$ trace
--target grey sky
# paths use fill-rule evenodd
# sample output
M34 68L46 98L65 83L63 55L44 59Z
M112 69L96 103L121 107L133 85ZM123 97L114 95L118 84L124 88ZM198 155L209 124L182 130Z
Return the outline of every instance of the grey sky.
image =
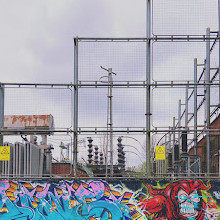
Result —
M73 81L73 37L145 37L145 0L138 1L128 0L55 0L0 0L0 25L1 29L0 42L0 57L1 63L0 67L1 77L1 82L60 82L64 83Z

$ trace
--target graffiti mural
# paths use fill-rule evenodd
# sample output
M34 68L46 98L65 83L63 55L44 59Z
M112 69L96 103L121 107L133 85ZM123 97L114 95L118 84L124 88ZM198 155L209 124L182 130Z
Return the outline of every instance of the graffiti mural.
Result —
M129 202L133 194L132 192L125 192L121 193L110 187L110 185L102 181L92 181L88 183L81 181L67 182L67 181L55 183L43 183L39 184L28 182L21 182L17 183L12 181L0 181L0 219L54 219L67 219L82 220L86 219L91 220L99 219L108 220L110 219L115 220L139 219L143 217L141 213L137 211L135 204Z
M40 181L36 182L32 181L6 181L0 181L0 219L17 219L21 220L26 219L40 220L49 219L57 220L61 219L74 220L142 220L146 219L169 220L187 219L192 220L200 219L209 220L220 218L219 214L220 206L220 181L211 182L203 182L200 180L183 180L172 182L148 180L143 181L139 180L110 181L96 180L84 181L80 180L68 181L55 181L46 182Z
M206 220L218 219L219 212L216 203L212 197L210 193L206 192L211 188L210 184L206 186L203 182L199 180L195 181L191 180L183 180L168 184L163 188L154 188L149 184L145 184L148 190L150 197L145 199L138 204L144 211L148 216L153 216L152 219L187 219L192 220L196 219L201 220L205 219Z

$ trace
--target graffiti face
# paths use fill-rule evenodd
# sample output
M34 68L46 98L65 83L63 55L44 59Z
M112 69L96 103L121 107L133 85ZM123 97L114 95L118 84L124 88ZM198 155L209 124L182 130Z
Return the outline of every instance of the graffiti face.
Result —
M182 189L180 189L177 196L180 210L180 215L181 215L187 218L192 217L196 217L198 215L198 211L200 207L199 205L200 199L199 194L198 196L197 190L194 191L190 194L189 194Z
M209 190L211 186L210 183L207 187L201 180L192 181L194 180L182 180L180 181L176 181L161 187L157 187L153 188L151 184L145 184L146 187L147 185L149 197L139 203L139 207L143 210L146 215L158 220L166 219L169 220L179 219L198 220L212 220L217 218L219 212L215 202L212 198L211 194L206 191Z

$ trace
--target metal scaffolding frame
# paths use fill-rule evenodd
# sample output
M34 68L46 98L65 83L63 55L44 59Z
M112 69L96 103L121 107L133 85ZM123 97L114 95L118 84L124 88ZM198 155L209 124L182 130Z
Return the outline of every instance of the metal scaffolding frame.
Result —
M146 28L147 32L145 38L88 38L78 37L74 38L74 83L59 84L29 83L0 83L0 144L3 144L3 135L7 133L16 134L22 134L24 131L20 131L16 129L5 130L3 127L4 107L4 89L8 87L19 88L45 88L73 88L74 92L73 99L73 127L66 129L57 129L49 131L42 130L41 132L62 133L72 134L73 138L73 159L74 177L77 177L78 151L78 138L79 134L91 134L106 133L110 134L115 133L122 134L137 133L146 135L146 171L144 175L147 179L151 177L158 178L189 178L196 160L200 165L200 160L197 155L197 151L198 137L205 133L206 137L207 150L206 154L207 166L207 176L211 178L216 178L210 175L210 132L220 132L220 128L210 128L211 123L210 118L220 107L220 79L219 68L212 68L210 65L210 54L220 39L220 0L218 0L219 24L219 30L213 32L207 26L206 35L153 35L151 30L152 20L152 0L146 0L146 9L147 13L146 20ZM146 95L146 112L145 116L146 118L145 127L112 127L109 129L105 127L79 127L78 119L79 117L79 90L82 88L109 88L109 82L85 81L79 81L79 44L83 42L142 42L146 43L146 81L111 81L111 88L144 88ZM182 82L174 81L154 81L152 78L152 44L155 42L205 42L206 46L206 54L205 61L202 72L198 79L198 66L202 66L198 62L196 56L194 59L194 80ZM181 131L186 130L188 134L193 134L193 140L188 144L194 148L194 155L190 156L182 156L182 158L186 158L187 172L182 174L179 172L178 176L172 175L176 172L168 173L164 173L163 163L158 162L157 172L160 176L155 176L152 172L152 157L151 153L152 143L152 134L160 134L162 137L158 143L165 144L170 151L174 151L174 147L176 140L180 147L181 137ZM178 118L173 117L173 124L166 128L162 127L152 127L152 100L151 93L154 88L185 88L185 105L180 99L178 106ZM210 108L210 88L215 86L219 88L219 102L211 112ZM197 112L204 104L206 107L206 122L204 127L198 127ZM198 103L198 87L205 87L205 93L203 99ZM189 99L194 98L193 109L193 113L189 113ZM211 78L210 71L215 69L215 73ZM193 119L193 127L188 126ZM35 133L33 130L26 131L24 132ZM194 158L195 160L191 165L190 160ZM111 167L114 161L111 158ZM112 167L111 176L114 176ZM202 78L205 74L205 79L203 82ZM172 161L174 165L174 152ZM220 42L219 44L219 55L220 53ZM219 57L219 65L220 63L220 55ZM192 90L190 94L188 90Z
M214 70L210 65L210 54L220 38L218 34L220 30L213 32L208 27L205 35L152 35L151 28L152 21L151 20L152 15L151 12L151 0L147 0L146 8L147 14L146 20L147 26L147 34L146 38L75 38L74 41L83 42L146 42L146 81L142 82L115 82L110 86L119 88L132 87L144 87L146 90L146 128L134 128L136 129L128 128L127 129L121 128L117 129L113 128L113 132L117 132L121 133L126 132L133 133L140 133L144 132L146 135L146 174L149 178L151 175L151 135L155 133L158 134L166 132L169 134L169 140L171 140L170 135L172 132L173 136L173 144L166 140L170 147L175 144L176 138L175 133L178 133L178 142L180 146L180 132L182 132L183 128L189 133L193 133L194 153L197 156L197 148L198 136L205 132L207 139L207 176L210 172L210 142L209 133L215 131L219 131L219 129L210 129L210 118L213 112L210 112L210 86L220 86L219 80L217 83L216 78L219 73L219 68L215 68L215 75L210 79L210 70ZM197 79L197 68L199 65L195 56L194 60L194 81L178 82L173 81L167 82L152 81L151 76L151 48L154 42L206 42L206 54L205 65L199 79ZM166 129L156 127L152 128L151 117L152 113L151 110L151 92L153 88L179 88L181 87L186 89L185 100L185 104L181 104L181 99L179 102L178 121L174 117L173 125ZM206 108L206 125L202 128L198 127L197 122L197 112L205 102ZM80 88L85 87L107 87L107 84L100 84L96 81L92 82L87 82L79 81ZM198 104L197 95L197 88L204 85L206 93L202 101ZM189 105L189 101L191 97L194 97L194 113L188 113ZM96 127L92 129L94 133L103 132L110 132L104 129ZM194 124L193 128L189 127L188 124L194 118ZM80 128L80 133L89 132L86 128ZM185 115L184 127L181 126L181 121ZM200 80L205 73L205 81ZM198 157L194 156L196 161L200 161ZM75 71L78 64L75 63ZM182 111L182 105L186 106ZM192 165L188 165L189 172L191 172L189 167ZM191 161L188 157L186 161ZM189 90L193 91L189 94ZM218 104L215 108L218 109ZM193 156L189 157L193 159ZM162 170L159 167L158 170Z

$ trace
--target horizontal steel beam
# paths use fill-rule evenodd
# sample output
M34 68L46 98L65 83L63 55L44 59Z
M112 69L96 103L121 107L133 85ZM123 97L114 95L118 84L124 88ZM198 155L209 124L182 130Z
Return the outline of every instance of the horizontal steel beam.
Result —
M14 135L31 134L36 134L40 135L41 134L45 134L52 135L54 133L71 133L75 131L68 129L49 130L30 130L26 129L28 130L20 129L0 129L0 134L5 135Z
M203 83L183 82L163 82L165 83L159 82L155 82L153 83L148 84L146 83L128 83L130 84L124 83L112 83L111 86L114 87L145 87L149 86L154 87L175 87L196 86L203 86L207 85L214 86L219 86L220 84L220 83L215 82L207 83ZM96 87L107 87L110 85L106 83L90 83L92 84L82 83L84 84L80 83L82 84L77 84L72 86L78 86L79 88Z
M187 176L187 173L172 173L160 174L160 176L148 176L148 177L143 173L137 173L139 174L126 175L123 177L112 176L104 177L72 177L58 176L42 177L33 176L33 177L28 176L26 177L16 177L2 176L1 175L0 180L8 180L17 181L21 180L22 181L27 180L25 181L32 180L42 180L46 181L57 180L74 180L72 181L79 180L92 180L97 179L95 180L101 179L113 181L116 180L132 181L133 180L138 181L153 180L157 179L158 180L172 180L189 179L194 180L198 179L209 180L214 180L219 179L219 177L217 173L213 173L209 175L214 175L212 176L206 177L206 173L201 173L196 176L196 173L191 174L191 176Z
M74 38L74 40L78 40L80 42L120 42L146 42L150 40L157 41L198 41L215 40L220 39L220 38L216 33L216 36L207 37L206 35L153 35L152 37L142 38L86 38L84 37Z
M8 86L16 86L15 89L16 87L31 86L36 87L40 86L53 87L72 87L75 85L71 83L6 83L0 82L0 87L1 85Z
M146 128L134 128L136 127L130 128L118 128L120 127L114 128L113 126L113 130L107 130L104 128L97 128L91 127L87 127L85 128L80 128L77 130L69 129L49 130L29 130L9 129L11 130L5 129L0 129L0 134L5 135L12 135L31 134L38 134L38 135L42 134L46 134L51 135L54 133L80 133L78 134L85 133L112 133L110 132L119 133L145 133L147 132ZM157 128L149 130L147 131L152 133L171 132L180 132L184 130L180 128L172 129L174 128L168 129L158 128L157 126ZM196 131L207 132L207 131L212 132L220 132L220 129L197 129ZM192 129L188 129L187 131L188 133L193 132L196 130Z
M195 83L188 81L184 82L180 82L176 81L177 82L172 81L168 82L160 82L156 81L152 83L148 83L141 81L138 83L131 83L125 82L121 83L113 82L111 85L113 87L144 87L148 86L155 87L163 87L167 86L171 87L188 86L203 86L207 85L214 86L219 86L220 84L220 83L215 82L207 83L198 82L200 83ZM0 83L0 85L4 85L5 87L5 89L9 88L39 88L44 86L47 87L55 88L56 87L68 87L66 88L75 87L80 87L78 88L85 87L108 87L109 85L108 83L102 83L95 81L94 81L90 83L85 83L71 84L73 83L67 84L42 84L36 83L38 84L30 83ZM15 87L9 87L11 86L17 86ZM24 87L27 86L29 87Z

